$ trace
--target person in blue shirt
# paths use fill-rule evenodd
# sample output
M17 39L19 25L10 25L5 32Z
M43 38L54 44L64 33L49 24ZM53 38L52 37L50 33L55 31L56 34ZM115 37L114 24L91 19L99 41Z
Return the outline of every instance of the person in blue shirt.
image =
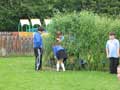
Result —
M64 71L65 71L65 67L63 61L63 60L67 59L67 55L64 48L58 43L60 42L57 42L53 47L53 49L54 55L57 60L57 64L56 65L57 71L59 71L60 67L61 66L63 70Z
M62 43L64 40L64 36L62 32L61 31L57 31L56 34L56 41L60 43ZM63 62L66 67L67 59L64 59Z
M40 70L42 67L42 60L43 46L43 42L41 34L44 33L44 28L40 27L39 27L37 32L34 32L33 37L33 44L35 57L35 70Z
M115 38L115 33L114 32L110 32L109 37L109 39L106 44L106 50L107 58L111 59L110 60L110 73L115 74L117 73L117 67L119 63L120 49L120 45L119 40Z

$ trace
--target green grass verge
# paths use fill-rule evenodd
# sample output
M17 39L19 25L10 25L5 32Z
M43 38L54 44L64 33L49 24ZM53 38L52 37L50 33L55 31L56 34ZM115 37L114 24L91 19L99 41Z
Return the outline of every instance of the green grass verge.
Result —
M34 57L11 57L9 58L0 58L0 90L120 90L120 81L118 81L116 75L112 75L106 72L86 71L74 71L58 72L51 70L37 71L39 72L34 71Z

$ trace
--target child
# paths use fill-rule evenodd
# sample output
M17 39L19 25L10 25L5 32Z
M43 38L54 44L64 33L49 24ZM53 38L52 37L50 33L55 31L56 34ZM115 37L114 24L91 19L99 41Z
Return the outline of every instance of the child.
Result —
M65 59L67 59L67 55L64 48L58 43L60 42L58 42L53 46L53 50L55 58L57 58L57 64L56 67L58 72L60 68L60 64L63 70L64 71L65 71L65 67L63 61Z
M63 33L61 31L57 31L56 34L56 41L60 43L62 43L64 39ZM63 62L66 67L67 60L66 62L67 58L64 58Z
M39 27L37 32L34 33L33 38L34 51L35 55L35 70L39 70L42 69L42 57L43 47L43 43L41 34L45 33L44 32L44 29L41 27Z
M106 44L106 50L107 58L111 59L110 60L110 73L115 74L117 74L117 67L119 64L119 60L120 52L119 54L120 47L119 40L115 38L115 33L114 32L110 32L109 35L109 39Z

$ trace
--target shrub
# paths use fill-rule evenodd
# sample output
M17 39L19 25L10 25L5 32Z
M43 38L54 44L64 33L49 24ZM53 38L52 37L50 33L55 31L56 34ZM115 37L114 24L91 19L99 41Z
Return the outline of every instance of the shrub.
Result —
M55 32L58 30L62 31L65 37L65 39L62 43L62 44L66 49L69 57L68 60L68 66L72 64L74 65L74 69L76 70L81 69L80 64L80 59L83 59L87 64L86 63L86 68L89 70L104 70L108 69L108 60L106 59L105 48L106 42L108 38L108 33L111 31L117 32L116 33L118 37L116 38L120 38L119 36L120 36L119 30L120 28L120 24L119 20L114 19L106 17L103 17L93 13L91 12L83 11L79 13L73 12L75 13L71 13L65 14L60 13L54 16L56 17L52 18L53 22L47 28L47 29L51 35L49 37L47 42L45 42L45 56L48 56L48 58L52 57L52 48L51 50L52 44L55 40ZM72 58L72 62L71 64L71 60Z

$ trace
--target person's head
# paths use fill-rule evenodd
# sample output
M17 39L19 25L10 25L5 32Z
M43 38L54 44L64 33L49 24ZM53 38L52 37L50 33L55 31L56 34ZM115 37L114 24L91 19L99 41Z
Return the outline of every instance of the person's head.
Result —
M44 28L40 26L39 28L38 26L38 32L42 33L46 31L45 30Z
M114 32L110 32L109 35L109 39L111 40L115 39L115 33Z
M62 34L62 32L61 31L57 31L56 34L57 36L61 36Z

